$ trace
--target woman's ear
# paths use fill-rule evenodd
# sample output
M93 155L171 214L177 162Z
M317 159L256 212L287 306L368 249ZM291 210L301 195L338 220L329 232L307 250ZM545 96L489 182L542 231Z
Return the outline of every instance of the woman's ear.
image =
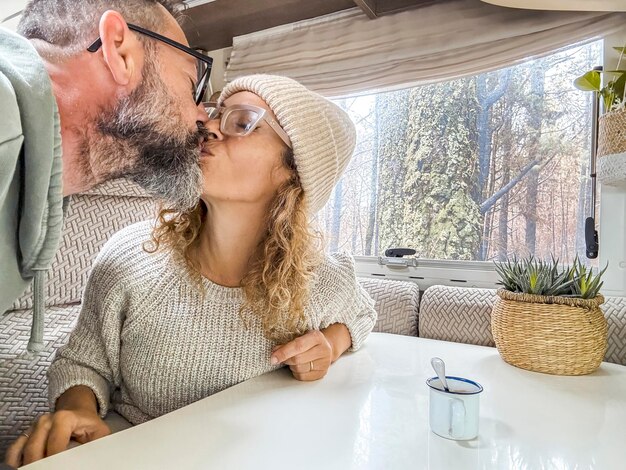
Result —
M129 85L133 76L137 74L140 70L144 60L144 49L141 43L134 33L129 29L127 24L123 17L119 12L112 10L108 10L102 15L99 25L99 33L102 43L102 51L105 62L111 74L112 79L119 85L123 87Z
M292 171L284 165L282 156L281 154L281 158L279 162L272 170L271 177L273 182L276 186L278 188L292 177Z

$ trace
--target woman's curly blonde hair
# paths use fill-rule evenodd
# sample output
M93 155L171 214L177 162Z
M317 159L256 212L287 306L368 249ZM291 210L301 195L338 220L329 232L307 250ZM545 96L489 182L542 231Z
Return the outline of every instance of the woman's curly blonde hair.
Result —
M249 309L260 318L264 334L269 339L276 342L285 342L305 333L308 327L304 314L305 306L309 298L309 289L315 268L321 262L322 244L321 234L312 228L307 214L305 196L296 168L292 150L288 149L283 152L282 164L291 172L290 178L280 186L270 206L265 234L250 262L250 269L241 282L245 299L240 312ZM155 252L161 247L171 250L174 255L182 257L195 284L202 290L202 278L199 265L190 253L196 243L207 216L207 208L202 200L192 209L185 212L163 209L159 212L157 225L153 231L150 244L143 247L147 252Z

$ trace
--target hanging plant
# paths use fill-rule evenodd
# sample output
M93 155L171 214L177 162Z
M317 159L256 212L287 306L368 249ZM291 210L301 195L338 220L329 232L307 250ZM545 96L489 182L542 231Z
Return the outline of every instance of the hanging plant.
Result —
M616 70L601 71L595 70L591 70L574 80L574 85L578 90L587 91L598 92L603 100L605 112L613 111L624 107L625 103L626 70L620 69L622 60L626 47L614 47L620 54ZM602 86L602 79L604 75L608 79L606 85Z

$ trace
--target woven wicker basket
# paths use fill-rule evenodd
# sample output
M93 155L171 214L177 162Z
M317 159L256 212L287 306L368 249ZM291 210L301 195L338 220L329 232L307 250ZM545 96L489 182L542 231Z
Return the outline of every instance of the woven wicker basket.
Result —
M597 154L598 158L608 155L617 154L626 152L626 108L625 110L615 111L604 114L599 119L598 145Z
M605 114L599 118L598 150L597 171L597 181L603 185L619 187L626 187L626 109L623 109Z
M599 306L604 302L603 296L599 295L594 299L580 299L564 297L553 297L515 293L500 288L493 310L491 320L492 331L496 346L502 358L508 363L527 370L558 375L582 375L590 373L598 368L604 357L607 346L607 322Z

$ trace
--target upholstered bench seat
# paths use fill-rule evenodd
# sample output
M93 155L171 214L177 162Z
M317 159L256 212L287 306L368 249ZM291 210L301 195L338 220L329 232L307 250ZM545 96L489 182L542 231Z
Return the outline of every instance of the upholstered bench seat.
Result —
M7 447L16 437L30 425L34 418L48 411L46 372L51 363L58 348L66 343L69 335L75 325L80 309L80 304L65 306L48 307L45 314L44 349L40 353L34 354L27 352L26 347L29 339L32 316L32 310L12 310L0 318L0 461L2 461Z
M414 336L418 336L418 317L420 294L419 288L417 284L410 282L366 278L362 278L358 281L375 301L375 308L379 317L373 331Z

